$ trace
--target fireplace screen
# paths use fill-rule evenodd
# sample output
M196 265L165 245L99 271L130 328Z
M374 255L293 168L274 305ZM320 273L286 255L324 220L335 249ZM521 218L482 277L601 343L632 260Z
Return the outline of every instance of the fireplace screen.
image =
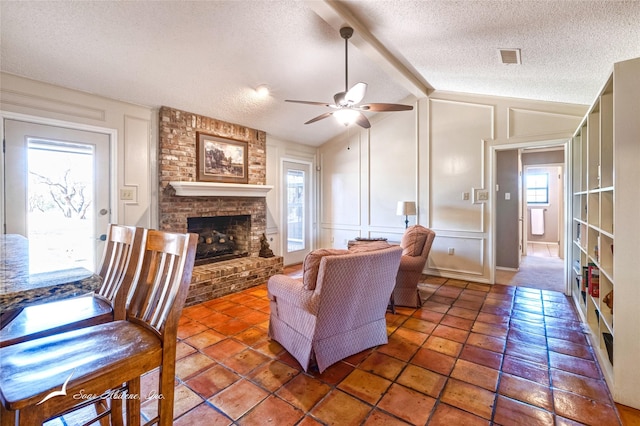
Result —
M250 215L236 215L232 216L196 217L187 218L187 227L188 231L199 235L198 241L195 264L198 265L249 256L249 248L251 219Z

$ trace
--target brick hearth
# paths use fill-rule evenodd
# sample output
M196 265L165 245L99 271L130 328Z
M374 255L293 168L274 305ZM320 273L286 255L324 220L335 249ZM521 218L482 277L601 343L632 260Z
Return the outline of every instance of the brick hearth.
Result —
M276 257L267 259L258 257L261 236L266 230L266 201L264 197L196 196L176 196L174 188L168 182L175 181L195 182L197 177L196 162L196 132L247 142L248 146L248 184L264 185L266 181L266 133L261 131L166 107L161 107L159 115L160 138L159 155L159 227L163 230L177 232L187 232L187 217L251 215L251 223L249 247L250 257L230 260L194 267L192 282L187 299L187 306L263 283L272 275L282 272L283 257Z

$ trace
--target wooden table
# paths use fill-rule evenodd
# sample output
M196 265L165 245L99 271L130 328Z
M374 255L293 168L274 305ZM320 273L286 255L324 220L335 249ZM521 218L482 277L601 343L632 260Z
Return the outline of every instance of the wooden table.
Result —
M95 291L100 286L101 278L92 272L84 268L77 268L33 274L29 273L29 263L38 260L29 258L28 240L24 236L13 234L1 234L0 239L0 322L6 324L23 308L28 305L63 299Z

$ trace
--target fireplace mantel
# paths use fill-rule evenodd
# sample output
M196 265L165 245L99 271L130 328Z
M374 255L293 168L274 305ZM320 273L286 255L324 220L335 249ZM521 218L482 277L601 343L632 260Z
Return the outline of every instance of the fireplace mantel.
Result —
M253 197L265 197L268 192L273 189L272 185L237 184L233 183L198 182L182 181L172 181L168 183L175 189L177 196L218 196Z

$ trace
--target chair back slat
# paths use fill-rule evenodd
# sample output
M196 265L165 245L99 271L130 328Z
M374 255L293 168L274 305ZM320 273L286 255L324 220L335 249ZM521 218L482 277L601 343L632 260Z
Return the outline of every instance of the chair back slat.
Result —
M130 292L127 310L127 318L146 325L162 336L168 319L173 316L176 324L179 314L175 315L176 311L181 311L190 283L197 241L197 235L172 233L153 230L148 230L139 279Z
M107 238L99 273L102 279L102 285L96 293L110 302L118 319L124 319L126 297L132 283L137 279L137 275L140 265L140 257L141 249L146 239L146 230L142 228L110 224L107 233Z

